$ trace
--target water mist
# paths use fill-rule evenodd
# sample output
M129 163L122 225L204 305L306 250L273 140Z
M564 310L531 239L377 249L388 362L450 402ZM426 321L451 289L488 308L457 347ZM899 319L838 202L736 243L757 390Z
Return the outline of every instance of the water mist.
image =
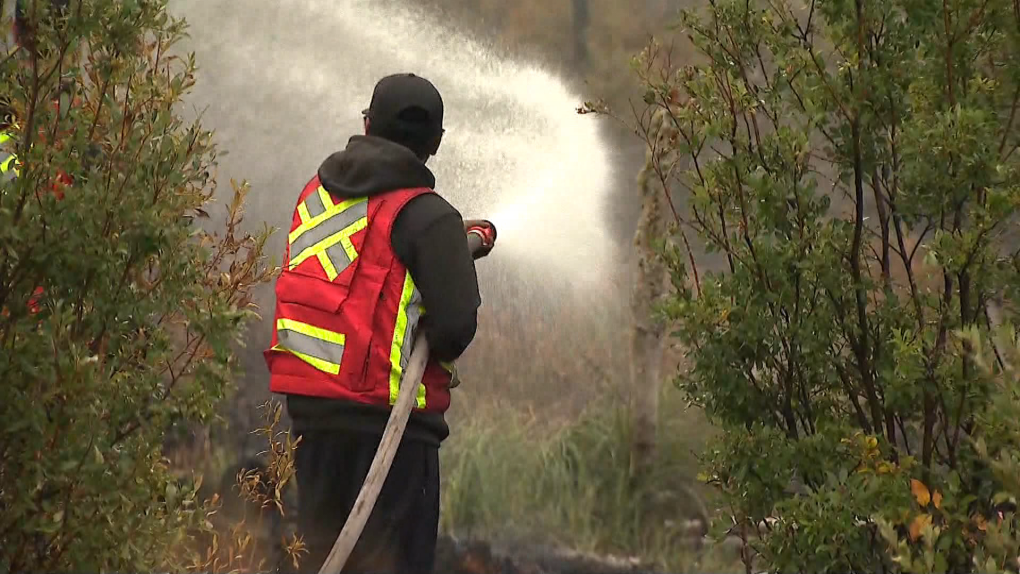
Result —
M595 119L574 113L582 98L558 78L539 67L505 57L409 3L396 0L296 0L280 1L174 0L170 8L189 20L191 40L185 48L198 52L198 85L188 104L205 111L204 125L216 130L219 144L230 153L220 161L221 187L230 177L247 179L253 186L248 219L287 229L298 192L328 154L344 147L349 136L362 132L361 110L367 107L375 81L387 74L408 71L430 78L444 96L446 134L438 155L428 162L437 177L436 189L468 218L490 218L499 230L498 246L489 259L478 263L485 312L511 312L519 324L536 315L547 317L572 301L609 298L621 250L608 233L605 215L613 176L611 152ZM268 337L268 325L254 334L248 363L252 387L265 386L257 352ZM471 356L495 330L507 330L483 318L476 344L468 351L466 372L485 373L492 365L471 365ZM520 324L522 343L528 348L549 344ZM260 300L266 314L271 316L272 290L266 289ZM284 232L269 245L274 254L282 252ZM559 326L577 336L592 327Z

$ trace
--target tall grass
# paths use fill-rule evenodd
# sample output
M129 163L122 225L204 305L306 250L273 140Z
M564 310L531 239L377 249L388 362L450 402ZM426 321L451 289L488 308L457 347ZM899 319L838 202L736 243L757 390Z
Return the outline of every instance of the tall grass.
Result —
M697 465L696 456L712 431L700 412L684 409L674 391L664 396L658 461L641 485L633 482L629 470L630 426L626 407L614 400L596 400L570 423L551 424L530 413L494 405L475 412L460 423L442 451L444 476L441 529L454 535L508 541L558 545L589 552L637 556L667 570L690 569L694 564L687 522L706 513L695 479Z

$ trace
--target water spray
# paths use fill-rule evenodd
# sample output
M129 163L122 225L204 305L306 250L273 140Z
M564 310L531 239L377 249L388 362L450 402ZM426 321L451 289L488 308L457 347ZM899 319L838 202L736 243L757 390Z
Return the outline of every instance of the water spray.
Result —
M219 163L223 172L243 174L253 186L251 213L279 228L288 225L290 214L279 210L277 192L301 185L295 181L314 169L326 151L341 148L350 134L362 131L361 116L371 86L386 72L412 71L431 80L442 91L446 106L445 134L439 154L428 162L438 181L436 190L469 217L474 213L485 214L501 228L501 256L498 264L516 283L529 284L555 273L582 285L604 283L607 272L618 265L618 246L607 231L607 212L614 210L609 197L616 184L613 153L598 122L575 111L582 98L561 78L540 66L500 54L483 40L473 39L410 0L294 0L286 3L253 0L254 6L221 0L175 0L176 9L190 18L193 49L200 55L199 79L190 102L209 109L204 116L230 154Z

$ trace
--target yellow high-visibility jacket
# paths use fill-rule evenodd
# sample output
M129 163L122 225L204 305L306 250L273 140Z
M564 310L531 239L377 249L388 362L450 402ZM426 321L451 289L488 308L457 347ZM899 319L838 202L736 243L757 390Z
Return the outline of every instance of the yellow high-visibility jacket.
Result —
M0 133L0 181L6 181L11 180L17 177L19 172L18 168L17 159L13 149L13 143L11 135L6 131Z

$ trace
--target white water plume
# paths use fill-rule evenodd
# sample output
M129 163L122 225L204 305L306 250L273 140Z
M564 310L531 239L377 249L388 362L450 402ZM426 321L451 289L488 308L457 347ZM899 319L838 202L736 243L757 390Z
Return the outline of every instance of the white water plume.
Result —
M287 227L298 191L326 155L344 146L348 137L361 131L361 110L367 106L375 81L390 73L410 71L431 79L443 94L446 106L446 135L439 153L429 164L437 176L437 189L469 218L489 218L501 232L492 265L511 265L525 275L553 272L585 284L603 280L618 251L609 237L603 215L612 177L609 152L595 120L573 112L581 99L559 79L541 68L507 59L404 2L385 0L295 0L281 1L175 0L171 8L188 18L200 68L196 92L189 102L208 111L205 121L231 155L220 163L227 176L247 178L253 185L253 215L279 227Z
M429 163L437 178L436 189L468 218L490 218L499 228L498 248L477 266L482 299L477 336L458 366L467 391L457 396L455 409L471 409L471 396L572 405L593 396L591 386L598 377L613 381L621 377L620 317L626 298L620 296L621 258L630 243L614 241L609 216L620 209L608 203L611 188L621 183L610 167L620 152L612 151L596 118L575 114L582 98L551 72L504 56L439 21L408 0L171 0L171 9L188 19L192 39L180 48L197 52L198 81L186 104L204 112L203 125L216 131L216 141L230 154L220 158L218 176L224 197L231 177L251 182L247 222L253 227L265 222L280 230L266 248L279 263L298 192L329 154L345 147L350 136L364 132L361 115L379 78L392 73L413 72L432 80L444 96L446 134L440 151ZM252 328L241 362L248 373L231 415L239 429L255 424L255 408L268 394L262 351L268 343L274 298L272 288L264 285L255 295L264 319Z

